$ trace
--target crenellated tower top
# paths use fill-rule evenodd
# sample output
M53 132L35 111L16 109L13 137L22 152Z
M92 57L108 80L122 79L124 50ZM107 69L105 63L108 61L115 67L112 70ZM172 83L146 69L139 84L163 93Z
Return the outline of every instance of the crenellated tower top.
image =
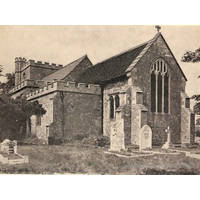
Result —
M27 62L27 59L22 57L16 57L15 60L15 86L16 86L22 82L29 79L37 80L41 80L46 76L64 67L63 66L63 65L58 64L57 66L55 63L49 64L49 62L45 62L43 63L42 61L28 60ZM33 70L28 70L26 69L30 67Z

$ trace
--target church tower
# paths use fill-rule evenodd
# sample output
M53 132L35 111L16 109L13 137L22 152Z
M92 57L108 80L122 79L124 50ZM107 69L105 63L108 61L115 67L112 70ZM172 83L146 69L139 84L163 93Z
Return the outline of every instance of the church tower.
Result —
M26 63L26 59L25 58L17 57L15 59L15 86L21 83L21 71L23 67L24 67Z

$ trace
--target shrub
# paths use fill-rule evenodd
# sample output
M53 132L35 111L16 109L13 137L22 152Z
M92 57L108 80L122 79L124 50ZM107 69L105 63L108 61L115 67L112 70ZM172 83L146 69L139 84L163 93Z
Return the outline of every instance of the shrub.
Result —
M101 147L103 147L107 145L110 145L110 142L109 137L105 136L99 136L98 138L97 136L96 142L97 140L97 145Z
M63 138L61 138L53 136L49 136L48 139L48 144L51 145L60 145L66 142Z

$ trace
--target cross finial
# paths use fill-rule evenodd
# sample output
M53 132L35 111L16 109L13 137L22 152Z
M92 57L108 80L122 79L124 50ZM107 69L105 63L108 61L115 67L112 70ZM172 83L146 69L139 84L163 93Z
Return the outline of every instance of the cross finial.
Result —
M158 31L162 28L158 25L154 27L157 29L157 32L160 32Z

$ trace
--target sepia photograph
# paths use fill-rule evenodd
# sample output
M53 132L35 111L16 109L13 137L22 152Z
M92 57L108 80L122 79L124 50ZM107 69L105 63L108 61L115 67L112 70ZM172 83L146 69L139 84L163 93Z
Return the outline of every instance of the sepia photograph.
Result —
M17 1L10 0L1 2L0 23L0 184L1 192L0 199L33 200L45 199L49 200L62 199L109 199L118 200L131 198L160 200L179 199L196 199L198 195L198 176L200 172L200 46L199 3L195 0L189 2L169 1L161 2L156 0L150 1L95 1L85 0L65 1L61 0L55 1Z
M97 25L11 25L0 25L0 42L2 50L0 54L0 174L35 174L80 175L200 175L200 36L200 25Z

